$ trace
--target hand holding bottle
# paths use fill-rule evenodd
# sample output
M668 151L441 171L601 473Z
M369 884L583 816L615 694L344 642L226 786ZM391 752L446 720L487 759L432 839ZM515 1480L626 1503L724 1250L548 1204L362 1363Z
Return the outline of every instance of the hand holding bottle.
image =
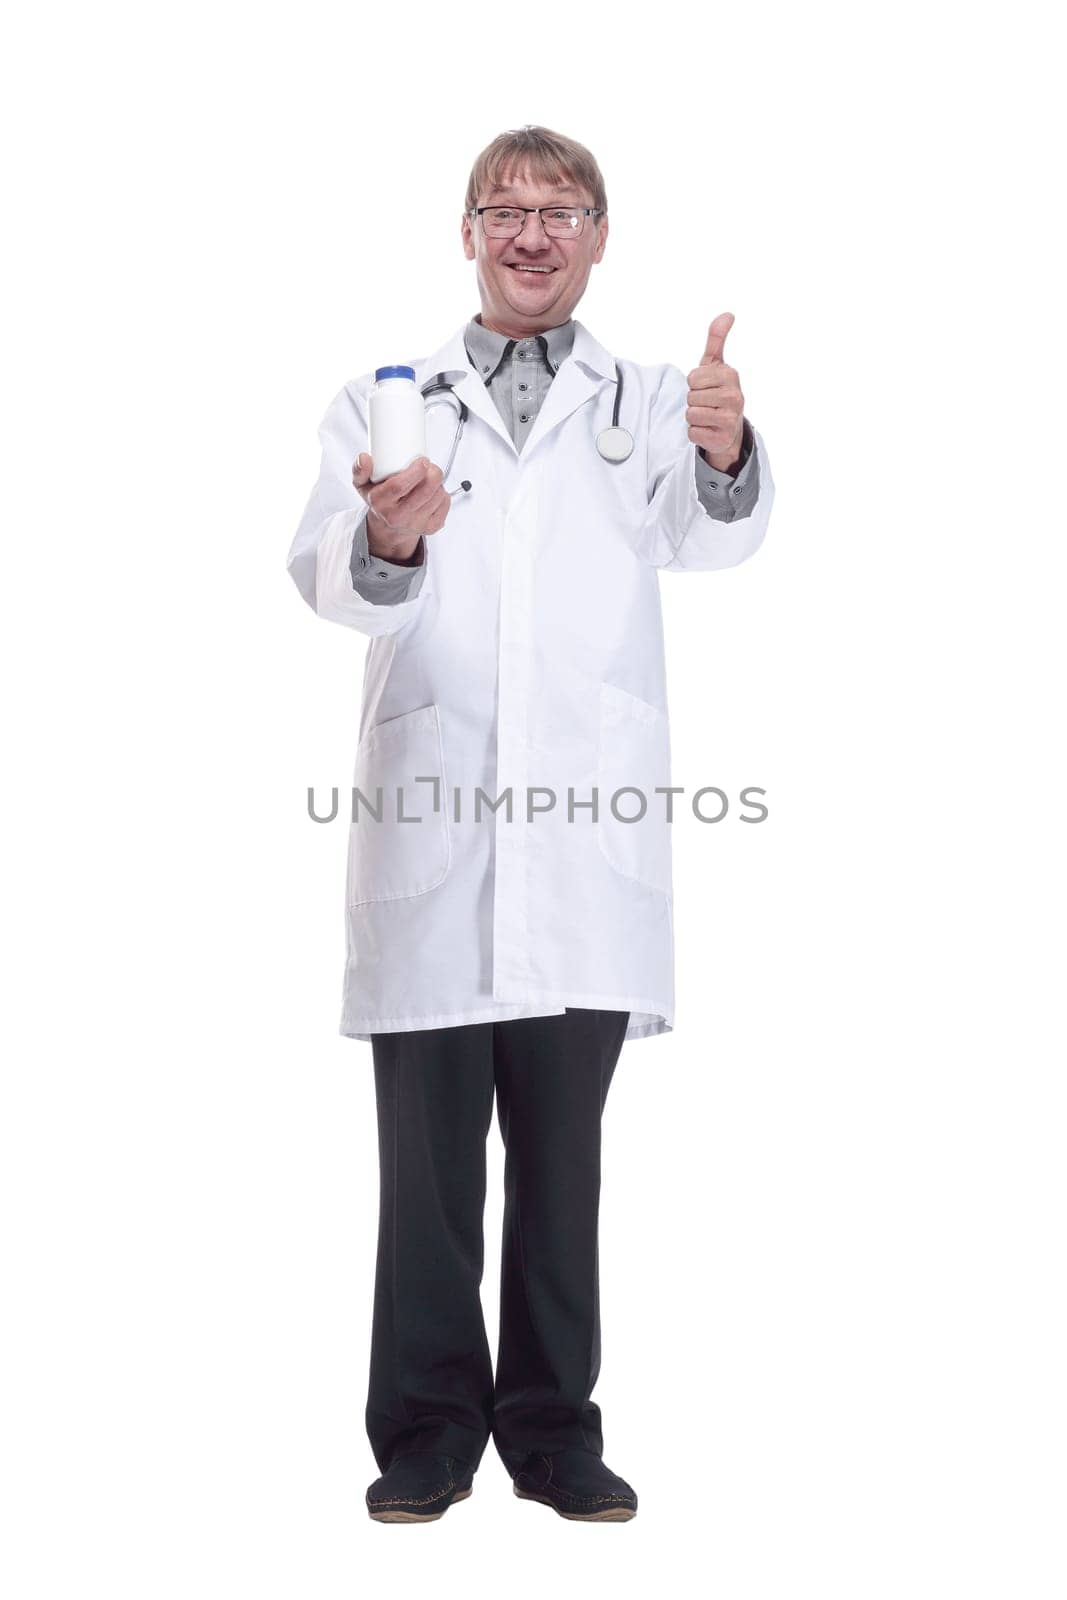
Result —
M373 459L367 452L361 452L353 467L353 485L368 504L367 530L369 551L380 559L403 562L416 553L421 535L438 532L446 522L452 499L442 488L443 476L440 468L424 455L392 475L372 483Z

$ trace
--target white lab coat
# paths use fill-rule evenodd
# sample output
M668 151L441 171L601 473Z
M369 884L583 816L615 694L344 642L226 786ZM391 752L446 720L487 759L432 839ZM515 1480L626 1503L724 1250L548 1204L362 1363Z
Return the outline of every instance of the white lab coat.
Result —
M595 451L596 432L610 424L615 391L614 357L576 320L573 350L556 373L521 454L463 346L464 323L442 348L414 365L419 385L441 370L466 370L456 391L471 409L447 487L469 478L472 491L455 494L445 528L425 540L427 569L415 598L379 605L355 592L349 572L353 535L367 508L350 481L354 459L368 446L367 405L373 372L345 385L320 425L322 469L288 556L290 575L319 616L369 634L354 784L383 815L379 823L362 803L349 831L346 908L348 946L340 1031L349 1037L561 1013L568 1007L627 1010L629 1039L670 1031L674 1018L671 828L661 787L672 782L658 573L728 568L750 557L764 538L775 488L759 433L759 497L750 514L727 524L709 517L699 502L685 412L688 383L678 367L624 362L621 421L635 436L629 460L610 465ZM444 402L428 409L428 455L443 466L454 434L456 407ZM554 790L555 808L527 817L528 789ZM493 801L511 791L512 819L504 807L473 815L477 788ZM588 807L598 790L597 821Z

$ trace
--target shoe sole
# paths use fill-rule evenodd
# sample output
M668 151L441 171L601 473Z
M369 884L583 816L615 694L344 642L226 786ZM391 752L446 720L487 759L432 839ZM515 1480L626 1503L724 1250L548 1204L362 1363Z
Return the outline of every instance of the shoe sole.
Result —
M422 1523L441 1519L452 1505L469 1497L472 1493L472 1486L454 1494L448 1506L436 1513L422 1514L395 1509L389 1509L377 1511L367 1508L370 1518L381 1522L398 1523Z
M595 1521L625 1521L633 1519L636 1515L636 1510L625 1506L620 1506L593 1513L578 1513L562 1511L552 1499L520 1489L518 1485L513 1483L513 1492L518 1497L547 1505L562 1517L568 1520Z

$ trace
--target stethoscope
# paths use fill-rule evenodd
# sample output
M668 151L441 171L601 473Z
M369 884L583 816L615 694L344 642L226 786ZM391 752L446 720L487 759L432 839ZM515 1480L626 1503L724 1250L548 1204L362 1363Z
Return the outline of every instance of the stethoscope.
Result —
M455 391L455 384L467 374L463 372L442 372L435 375L420 389L428 408L443 401L454 401L457 407L457 425L447 463L443 469L442 482L446 485L469 413L467 405ZM611 425L598 433L595 441L597 450L602 459L612 464L618 464L628 459L634 450L634 439L629 430L619 424L619 418L623 386L620 365L615 361L616 389ZM471 482L464 478L456 489L446 492L452 496L461 490L470 492Z

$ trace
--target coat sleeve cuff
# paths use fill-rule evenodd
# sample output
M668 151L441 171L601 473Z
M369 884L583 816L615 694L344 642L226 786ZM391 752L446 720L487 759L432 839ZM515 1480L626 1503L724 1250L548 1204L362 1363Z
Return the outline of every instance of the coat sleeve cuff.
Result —
M374 555L368 550L367 519L364 514L354 532L350 569L352 585L357 593L371 603L393 605L416 597L421 589L426 569L425 538L421 542L423 559L417 567L391 562Z
M315 609L321 617L353 627L372 636L396 632L416 616L429 590L425 574L429 566L430 556L419 571L421 593L385 603L377 599L377 591L371 590L373 598L364 597L354 585L351 571L356 532L367 514L365 506L342 510L327 518L317 531L314 552L315 562L313 596Z
M725 522L749 515L759 496L759 476L758 453L754 447L753 429L746 416L743 422L743 435L741 464L735 475L714 468L706 461L698 448L694 446L696 488L700 503L706 513L714 519Z

